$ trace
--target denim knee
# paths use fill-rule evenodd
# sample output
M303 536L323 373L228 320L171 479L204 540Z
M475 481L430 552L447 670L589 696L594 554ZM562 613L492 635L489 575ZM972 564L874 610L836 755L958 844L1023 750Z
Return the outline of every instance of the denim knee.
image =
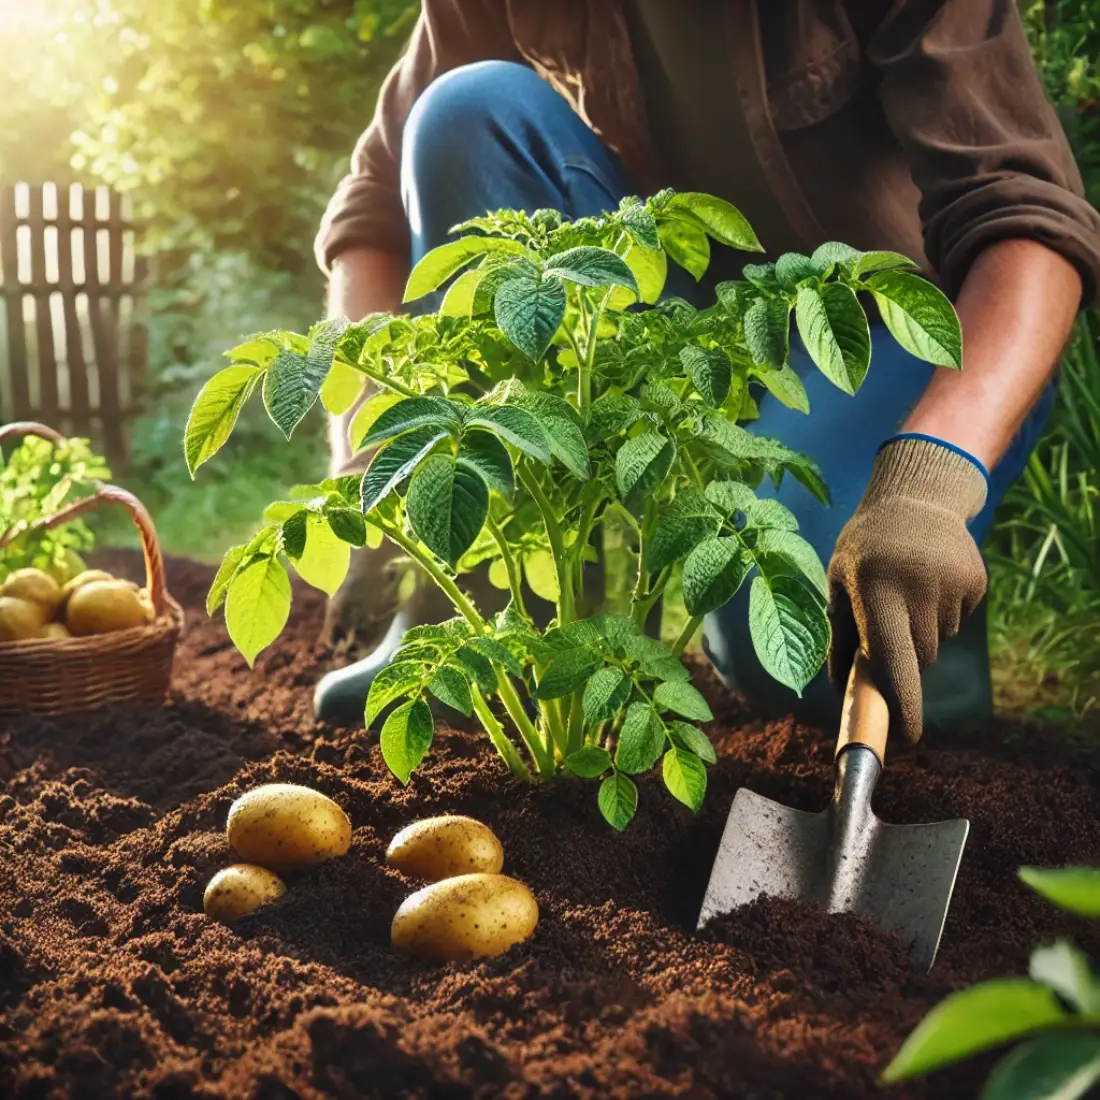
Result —
M488 60L465 65L445 73L432 82L414 104L404 128L402 155L402 187L405 191L423 181L443 179L454 182L456 175L477 164L485 153L487 145L499 143L502 132L514 130L514 123L522 123L526 114L529 122L547 95L561 98L534 71L518 63L496 60Z

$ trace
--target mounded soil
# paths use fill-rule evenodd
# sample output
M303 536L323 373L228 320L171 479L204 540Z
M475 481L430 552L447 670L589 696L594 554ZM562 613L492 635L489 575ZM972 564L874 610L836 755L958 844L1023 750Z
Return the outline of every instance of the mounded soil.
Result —
M313 721L310 692L329 655L317 644L322 602L304 592L285 636L250 670L200 606L211 574L204 566L170 562L169 587L189 611L168 707L160 711L121 710L59 721L26 720L0 731L0 1096L13 1099L138 1097L255 1100L330 1097L632 1097L857 1098L882 1094L876 1078L910 1029L945 994L983 977L1023 973L1031 946L1066 934L1100 956L1098 929L1054 910L1017 882L1018 864L1100 863L1100 764L1051 733L998 724L974 736L930 732L917 750L895 750L876 803L881 817L899 824L968 815L972 829L939 959L930 976L912 974L896 941L856 922L788 902L761 902L697 934L694 922L730 800L740 785L806 809L824 806L832 787L830 737L787 721L767 724L710 685L718 718L710 730L719 752L704 810L696 817L645 779L637 820L621 838L601 823L589 783L530 788L512 781L485 742L465 732L439 731L426 767L404 789L387 773L371 736ZM442 965L396 956L388 946L389 920L416 885L381 862L389 837L415 818L446 810L487 821L505 843L506 870L535 889L543 916L534 939L495 961ZM230 928L211 923L201 914L204 883L232 859L222 832L231 800L254 785L276 780L314 785L345 807L356 830L349 855L296 878L283 900ZM975 1097L989 1058L889 1092L898 1097Z

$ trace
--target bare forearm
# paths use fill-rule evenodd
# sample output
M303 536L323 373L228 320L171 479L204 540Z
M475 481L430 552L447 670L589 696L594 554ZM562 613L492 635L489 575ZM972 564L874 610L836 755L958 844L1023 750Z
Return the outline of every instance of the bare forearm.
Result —
M395 312L399 309L409 268L407 257L377 250L352 250L340 255L334 262L329 289L328 310L329 317L346 317L355 321L373 312ZM352 456L347 437L347 428L358 404L342 416L330 418L330 473L339 473Z
M990 469L1000 460L1053 373L1071 330L1080 303L1082 284L1076 269L1058 254L1032 240L1008 240L992 246L977 259L967 277L957 303L964 337L964 360L962 372L939 369L905 423L904 431L924 433L946 440L974 455Z

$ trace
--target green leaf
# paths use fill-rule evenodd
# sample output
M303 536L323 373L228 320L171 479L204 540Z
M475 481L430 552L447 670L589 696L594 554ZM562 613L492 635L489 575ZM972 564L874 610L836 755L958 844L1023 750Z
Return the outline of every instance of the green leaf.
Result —
M434 722L429 705L422 698L408 702L397 708L387 719L381 732L380 745L383 758L391 771L403 785L407 785L412 773L422 760L430 747L434 733Z
M288 557L293 560L299 558L304 553L307 535L309 510L303 507L297 507L282 523L282 537L283 547Z
M705 231L691 222L677 218L659 220L659 239L669 258L689 272L698 282L704 275L710 262L710 245Z
M746 345L754 363L780 368L787 364L789 353L789 320L790 306L786 300L777 298L758 298L753 301L744 314L743 322Z
M682 576L683 599L688 612L694 616L709 614L725 605L738 590L752 567L753 559L736 536L730 537L710 537L701 542L692 550L684 564Z
M781 255L776 261L775 274L777 280L784 289L792 291L796 289L799 284L807 280L813 280L815 285L819 283L823 272L822 267L810 257L795 252Z
M359 407L348 424L347 439L353 450L358 450L362 439L366 437L370 429L383 412L406 399L403 396L391 391L382 391L371 394Z
M638 399L628 395L609 393L596 399L589 409L585 437L589 444L594 445L624 433L646 414L644 408Z
M657 519L645 545L646 566L653 573L687 556L700 541L717 533L722 518L711 503L697 490L688 488L680 491L672 501L658 512Z
M206 602L206 608L208 615L212 616L224 602L229 585L245 556L246 546L242 544L231 548L226 552L217 572L208 594Z
M286 570L275 556L262 556L247 566L234 576L228 587L225 612L226 624L231 639L251 667L259 653L278 637L288 620L291 604L291 586Z
M727 480L725 481L712 481L707 485L705 493L707 500L716 506L727 516L739 511L744 512L757 502L755 494L749 486L741 482Z
M709 721L714 718L710 708L702 694L691 683L674 681L659 684L653 694L654 705L661 710L669 710L693 721Z
M541 675L535 697L542 700L550 700L566 696L584 685L589 678L603 663L602 657L591 649L577 647L563 652L552 658Z
M566 305L566 291L559 278L522 272L514 274L510 272L509 277L499 284L494 299L494 315L498 326L516 348L533 361L540 359L549 346L564 317Z
M514 471L511 458L505 446L496 436L485 430L468 430L463 435L459 454L456 460L459 466L464 466L476 472L491 490L510 500L514 492Z
M441 440L447 438L447 431L426 427L409 432L400 437L378 452L363 476L361 486L361 509L364 514L369 513L410 476Z
M1010 1053L997 1065L986 1084L980 1100L1081 1100L1100 1079L1100 1036L1092 1034L1068 1033L1046 1035L1028 1042Z
M523 560L523 573L528 585L536 596L551 603L557 603L560 594L555 560L548 550L539 549L533 552L525 554Z
M675 457L675 445L671 440L655 432L647 432L623 442L616 456L616 481L620 496L628 508L633 508L668 475Z
M762 366L753 371L753 375L765 386L769 393L787 407L806 414L810 413L810 405L804 383L798 373L787 364L779 368Z
M654 250L636 245L631 247L624 258L636 278L641 299L646 304L654 304L659 300L667 281L668 260L665 252L659 246L659 240L654 236L657 246Z
M1100 868L1071 866L1060 868L1021 867L1018 873L1022 881L1059 907L1074 913L1088 917L1100 918Z
M742 251L763 251L762 246L748 221L737 208L725 200L704 193L682 192L673 196L665 208L667 212L687 210L704 226L708 234L720 243Z
M667 723L666 727L672 742L682 749L693 753L707 763L716 763L717 757L714 747L705 733L695 726L679 721L672 721Z
M594 725L613 717L627 700L631 690L631 682L620 668L606 667L597 671L588 681L582 697L582 712L587 723Z
M622 286L638 295L639 289L635 276L625 261L610 249L590 246L579 246L549 258L544 265L544 273L587 287L601 287Z
M1095 976L1088 956L1067 941L1057 941L1052 945L1035 949L1030 958L1029 975L1033 980L1051 987L1074 1009L1087 1015L1100 1015L1100 983Z
M776 271L776 265L770 262L762 264L745 264L742 269L742 275L748 283L767 294L771 295L780 289Z
M225 357L235 364L247 364L265 369L283 347L285 338L288 334L273 332L271 333L258 333L248 338L241 344L223 353ZM303 342L305 338L297 335L296 340Z
M808 579L820 593L823 598L827 596L828 586L825 570L813 547L807 541L790 529L772 528L762 530L755 541L754 554L763 573L769 577L775 574L774 564L778 562Z
M343 582L349 568L351 549L350 545L336 536L324 515L308 513L306 523L306 536L303 551L296 559L288 553L299 576L310 585L324 592L331 598Z
M949 996L933 1009L910 1035L882 1076L883 1083L894 1083L917 1076L1045 1028L1062 1024L1069 1019L1051 989L1023 979L1002 979L983 982Z
M336 359L320 388L319 397L326 411L335 416L341 416L351 408L362 393L367 380L360 371Z
M870 277L863 284L873 295L887 328L901 346L916 357L936 365L957 369L962 367L962 335L959 319L949 300L931 283L915 275L899 271L884 271Z
M844 284L830 283L819 289L804 286L799 289L796 304L796 320L799 333L813 361L825 376L845 393L854 394L862 383L870 364L871 350L870 330L863 310L854 292Z
M541 463L549 464L551 460L551 450L547 435L541 423L532 413L514 405L477 406L467 418L467 428L479 427L486 429Z
M637 791L632 781L624 775L616 774L602 781L598 796L598 806L605 820L615 829L620 832L625 830L635 815L637 807Z
M346 507L326 509L325 515L332 531L335 536L351 546L362 548L367 542L367 525L364 515L355 509Z
M640 202L626 207L622 211L622 224L632 241L643 249L656 252L660 250L660 243L657 228L657 224L652 214Z
M523 667L516 655L503 643L494 638L479 636L471 639L468 644L472 649L480 653L489 659L501 665L509 672L518 677L523 676Z
M706 768L698 756L693 753L675 746L664 754L662 769L665 786L674 797L695 812L699 810L705 797L707 782Z
M229 437L241 410L262 377L262 371L254 366L237 365L225 368L217 373L204 384L190 411L184 433L184 449L188 470L193 478L198 468L220 450Z
M685 371L699 394L707 404L714 408L721 406L729 394L732 381L732 365L728 356L718 348L703 348L696 345L689 345L681 350L680 359Z
M908 257L892 251L871 251L864 253L858 253L854 263L850 264L851 272L854 276L858 277L872 272L886 270L916 270L919 265Z
M469 317L473 315L478 288L488 271L483 265L461 273L451 284L444 296L438 312L442 316Z
M326 362L284 348L272 361L265 372L262 391L264 403L270 418L289 441L294 430L316 402L320 388L332 365L331 357Z
M634 702L628 709L619 734L616 747L615 764L623 772L630 774L642 774L652 769L664 750L667 741L663 723L652 706L645 702Z
M830 631L823 601L812 586L799 578L783 575L772 578L759 575L754 579L750 593L750 632L756 653L769 674L799 694L821 668L828 652Z
M415 533L429 550L453 567L481 532L488 511L489 495L488 488L478 473L457 464L449 456L435 455L425 460L416 471L407 493L407 506L409 519Z
M859 251L846 244L839 242L826 242L821 245L813 252L811 259L821 272L823 276L827 274L830 268L838 264L842 264L857 259L862 255Z
M671 648L659 640L643 634L638 634L626 639L623 647L629 660L637 664L641 672L647 676L663 680L684 681L690 679L690 674L681 661L672 653Z
M781 531L797 531L799 524L793 513L777 500L769 498L755 499L747 503L742 510L744 514L746 528L761 529L771 529Z
M463 423L461 407L446 398L430 396L403 399L380 413L367 433L355 446L356 450L377 445L420 428L432 428L455 435L461 430Z
M406 286L403 301L407 302L415 300L437 289L446 280L478 256L490 252L524 253L524 247L519 241L509 238L469 236L442 245L428 252L413 268Z
M530 390L521 394L518 400L521 407L535 416L542 427L552 456L562 463L573 475L586 481L591 475L588 449L579 415L567 401L555 394Z
M594 746L589 746L571 753L565 760L565 767L572 773L582 778L596 778L611 768L612 764L611 756L606 749Z
M452 666L443 665L437 668L428 685L429 692L446 705L461 712L468 717L472 715L472 696L469 681L463 673Z
M365 726L368 730L380 713L393 702L414 692L420 692L425 671L420 665L408 662L397 661L382 668L372 681L365 707Z

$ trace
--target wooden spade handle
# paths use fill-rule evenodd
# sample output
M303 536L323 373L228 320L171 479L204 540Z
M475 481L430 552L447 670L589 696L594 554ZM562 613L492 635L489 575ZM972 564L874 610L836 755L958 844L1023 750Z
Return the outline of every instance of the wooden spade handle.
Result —
M860 651L854 661L845 694L835 755L839 755L847 746L856 744L863 745L875 752L880 764L884 764L889 722L889 713L886 701L872 680L867 659Z

